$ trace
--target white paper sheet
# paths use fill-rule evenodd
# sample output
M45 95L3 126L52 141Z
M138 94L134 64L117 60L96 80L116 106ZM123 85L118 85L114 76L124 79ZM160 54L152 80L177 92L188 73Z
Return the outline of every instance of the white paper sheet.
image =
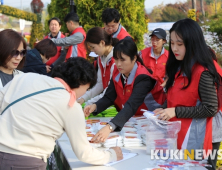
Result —
M98 55L93 52L90 52L89 56L92 57L98 57Z
M119 161L111 162L107 164L104 165L106 166L111 166L118 163L126 160L136 156L139 154L136 153L123 153L123 159Z

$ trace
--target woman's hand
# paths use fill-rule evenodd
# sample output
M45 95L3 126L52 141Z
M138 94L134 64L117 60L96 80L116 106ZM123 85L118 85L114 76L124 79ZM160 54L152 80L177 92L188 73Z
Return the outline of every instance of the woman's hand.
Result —
M159 86L165 87L168 80L168 77L166 75L164 82Z
M47 65L46 66L46 70L48 74L51 70L51 67Z
M105 142L109 135L111 131L109 127L111 125L106 125L106 126L99 130L97 133L91 140L93 143L101 143Z
M156 113L154 114L155 116L159 115L158 118L158 119L167 121L172 118L176 116L175 112L175 108L168 108L164 109L161 108L157 109L156 109L152 112Z
M82 105L85 101L83 98L81 98L77 100L78 103Z
M85 117L88 117L90 114L91 113L96 110L96 106L97 108L96 104L91 104L93 105L89 105L85 107L83 111L84 111Z

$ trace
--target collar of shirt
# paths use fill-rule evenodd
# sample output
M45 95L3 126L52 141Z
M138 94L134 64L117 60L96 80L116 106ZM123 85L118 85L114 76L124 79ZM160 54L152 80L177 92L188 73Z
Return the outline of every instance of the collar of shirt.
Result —
M123 73L122 76L124 80L124 86L127 82L127 78L128 79ZM130 75L130 74L129 73L129 75Z
M112 33L113 38L116 38L120 31L122 27L122 25L120 23L116 32Z
M108 66L108 64L111 60L113 56L113 47L112 49L108 55L106 56L102 55L104 56L101 56L101 62L104 68L107 64Z
M165 50L163 46L162 49L160 56L159 54L159 56L155 56L154 51L152 46L151 49L151 57L155 58L156 59L157 59L162 55L164 54L164 50Z
M58 34L57 35L53 37L51 33L50 36L50 38L57 38Z

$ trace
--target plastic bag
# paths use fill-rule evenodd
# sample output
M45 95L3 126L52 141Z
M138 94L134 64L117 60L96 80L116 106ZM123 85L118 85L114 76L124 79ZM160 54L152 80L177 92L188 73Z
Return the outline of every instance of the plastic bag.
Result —
M181 128L181 122L179 121L163 121L158 119L157 116L154 116L154 113L149 111L145 111L147 112L144 112L144 116L149 120L148 125L146 129L146 137L147 153L150 154L151 152L151 150L163 150L164 152L167 150L176 150L177 148L177 135Z
M213 140L212 142L214 143L222 141L222 129L221 131L222 127L222 112L221 110L213 117L212 126L212 136Z

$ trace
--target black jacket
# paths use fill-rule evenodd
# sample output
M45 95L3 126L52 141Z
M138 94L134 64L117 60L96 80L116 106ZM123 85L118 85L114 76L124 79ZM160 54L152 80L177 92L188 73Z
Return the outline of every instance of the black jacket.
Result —
M25 59L25 63L23 68L22 71L26 73L29 72L37 73L45 75L47 75L46 66L47 65L43 63L42 59L38 50L34 48L34 49L27 51L27 53Z

